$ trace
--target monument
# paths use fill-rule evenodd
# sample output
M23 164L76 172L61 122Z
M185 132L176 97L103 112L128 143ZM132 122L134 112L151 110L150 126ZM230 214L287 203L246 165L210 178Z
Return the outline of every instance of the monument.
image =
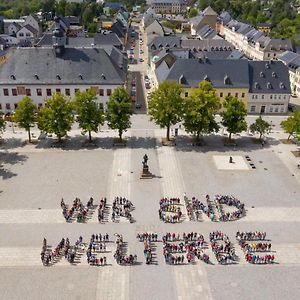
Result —
M147 163L148 161L148 157L146 153L143 158L142 164L143 166L142 175L141 173L140 179L149 179L153 178L153 174L150 172L149 171L149 167Z

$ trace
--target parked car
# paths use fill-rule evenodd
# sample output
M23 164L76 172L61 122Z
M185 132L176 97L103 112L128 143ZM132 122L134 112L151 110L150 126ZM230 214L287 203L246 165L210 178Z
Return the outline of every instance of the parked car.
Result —
M136 92L136 86L132 86L132 91Z

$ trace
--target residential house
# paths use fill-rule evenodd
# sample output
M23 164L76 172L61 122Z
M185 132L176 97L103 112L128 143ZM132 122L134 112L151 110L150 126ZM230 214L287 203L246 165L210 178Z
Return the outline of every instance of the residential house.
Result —
M281 61L249 61L249 90L248 111L249 113L270 114L284 114L288 112L288 105L291 93L288 69Z
M150 7L158 14L183 14L187 12L187 1L185 0L151 0L149 3Z
M250 61L246 60L216 59L201 58L195 59L188 59L174 58L174 56L167 55L165 60L162 59L155 70L155 86L161 82L166 81L175 81L181 84L184 89L183 96L188 98L191 88L198 86L199 82L206 80L211 82L222 102L228 96L233 96L242 100L247 108L248 113L281 114L287 112L290 94L289 78L287 69L282 62L274 61Z
M198 31L204 26L206 25L210 26L213 30L217 27L216 26L218 15L213 9L209 6L197 16L192 18L191 18L189 22L191 27L190 26L191 35L196 36Z
M24 25L25 21L24 19L5 19L3 20L4 26L4 34L11 35L16 34L17 31Z
M34 41L37 38L38 32L35 28L28 24L26 25L24 25L16 34L17 41L19 45L24 46L30 46Z
M289 76L292 94L297 96L300 97L300 54L289 51L285 51L279 58L279 60L283 62L288 68L289 72Z
M158 17L155 12L153 8L149 7L143 15L142 18L141 22L142 26L144 29L150 25L154 20L158 19Z
M4 40L5 40L5 45L8 47L12 46L16 46L18 43L17 38L14 36L9 35L5 34L1 34L3 35L0 35L0 38Z
M61 31L58 29L53 32L53 47L47 47L19 48L13 52L11 56L0 69L0 109L4 112L11 112L17 107L17 103L26 95L32 98L37 107L43 105L48 97L52 96L56 91L73 98L78 90L84 91L89 88L94 88L97 93L97 97L96 101L100 108L106 109L106 103L109 97L117 87L124 86L127 72L127 61L124 55L118 56L119 51L114 47L107 49L91 47L71 48L65 47L65 40Z

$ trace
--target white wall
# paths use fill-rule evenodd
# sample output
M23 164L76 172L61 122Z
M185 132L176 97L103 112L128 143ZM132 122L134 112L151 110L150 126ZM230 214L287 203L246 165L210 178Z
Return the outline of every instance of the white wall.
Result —
M52 94L53 95L57 88L61 89L61 93L65 95L65 90L66 88L70 89L70 98L74 98L75 94L75 88L79 88L81 92L91 87L91 85L56 85L58 86L50 85L0 85L0 103L2 106L2 112L10 112L16 109L15 108L14 104L16 104L26 95L22 95L12 96L12 89L19 87L31 88L31 96L29 96L34 102L37 105L44 103L47 98L46 90L51 88ZM92 87L96 87L96 88L104 90L104 96L100 96L98 91L96 103L100 104L101 102L106 109L106 104L108 100L109 96L107 96L107 89L111 89L112 94L114 90L119 85L92 85ZM42 96L37 96L36 89L42 89ZM6 87L9 91L9 96L4 96L4 90ZM10 110L6 109L6 104L8 103L11 105Z

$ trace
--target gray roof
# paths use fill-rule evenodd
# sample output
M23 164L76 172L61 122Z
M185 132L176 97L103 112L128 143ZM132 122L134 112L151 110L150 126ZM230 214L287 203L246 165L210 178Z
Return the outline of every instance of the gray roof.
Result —
M212 15L217 16L218 14L213 10L211 6L209 6L205 8L202 13L203 13L203 15L211 16Z
M290 82L289 79L288 69L282 62L278 61L249 61L249 77L250 93L258 93L275 94L273 93L282 94L291 94Z
M0 83L3 84L96 84L124 84L127 70L124 66L120 67L104 49L94 48L66 48L61 56L56 55L54 49L50 48L22 48L18 49L13 53L8 61L4 64L0 70ZM104 74L105 78L100 75Z
M248 64L247 60L220 60L198 59L177 59L173 65L169 69L161 64L156 70L156 73L159 83L166 80L171 81L178 81L180 77L184 79L180 82L186 87L196 87L205 78L209 78L214 88L224 88L228 87L233 88L249 88L248 69ZM229 78L229 84L225 84L225 78Z
M197 34L202 40L205 39L212 39L218 35L216 31L208 25L204 25L198 32L197 30Z
M279 58L280 61L284 62L285 66L286 64L290 70L294 71L300 68L300 55L296 53L289 51L287 51L283 53Z
M24 28L25 28L34 34L37 34L38 30L37 30L29 24L25 25Z
M219 18L222 22L225 26L230 20L231 22L232 18L230 14L226 11L222 11L222 12L219 17Z
M219 50L229 50L233 49L233 48L232 44L225 40L221 39L212 40L212 39L197 40L195 39L186 39L188 40L183 40L181 41L181 45L183 48L187 48L191 49L195 48L196 50L209 51L214 50L217 48Z
M158 36L154 38L150 44L148 44L148 47L157 49L161 47L180 47L181 43L181 41L180 37L176 36L166 36L160 37L162 36Z
M196 16L192 18L191 18L189 22L194 25L197 26L204 18L204 17L201 13L201 15Z
M103 45L107 45L122 46L123 44L119 38L116 33L111 32L109 33L96 33L94 37L94 43L96 44Z

